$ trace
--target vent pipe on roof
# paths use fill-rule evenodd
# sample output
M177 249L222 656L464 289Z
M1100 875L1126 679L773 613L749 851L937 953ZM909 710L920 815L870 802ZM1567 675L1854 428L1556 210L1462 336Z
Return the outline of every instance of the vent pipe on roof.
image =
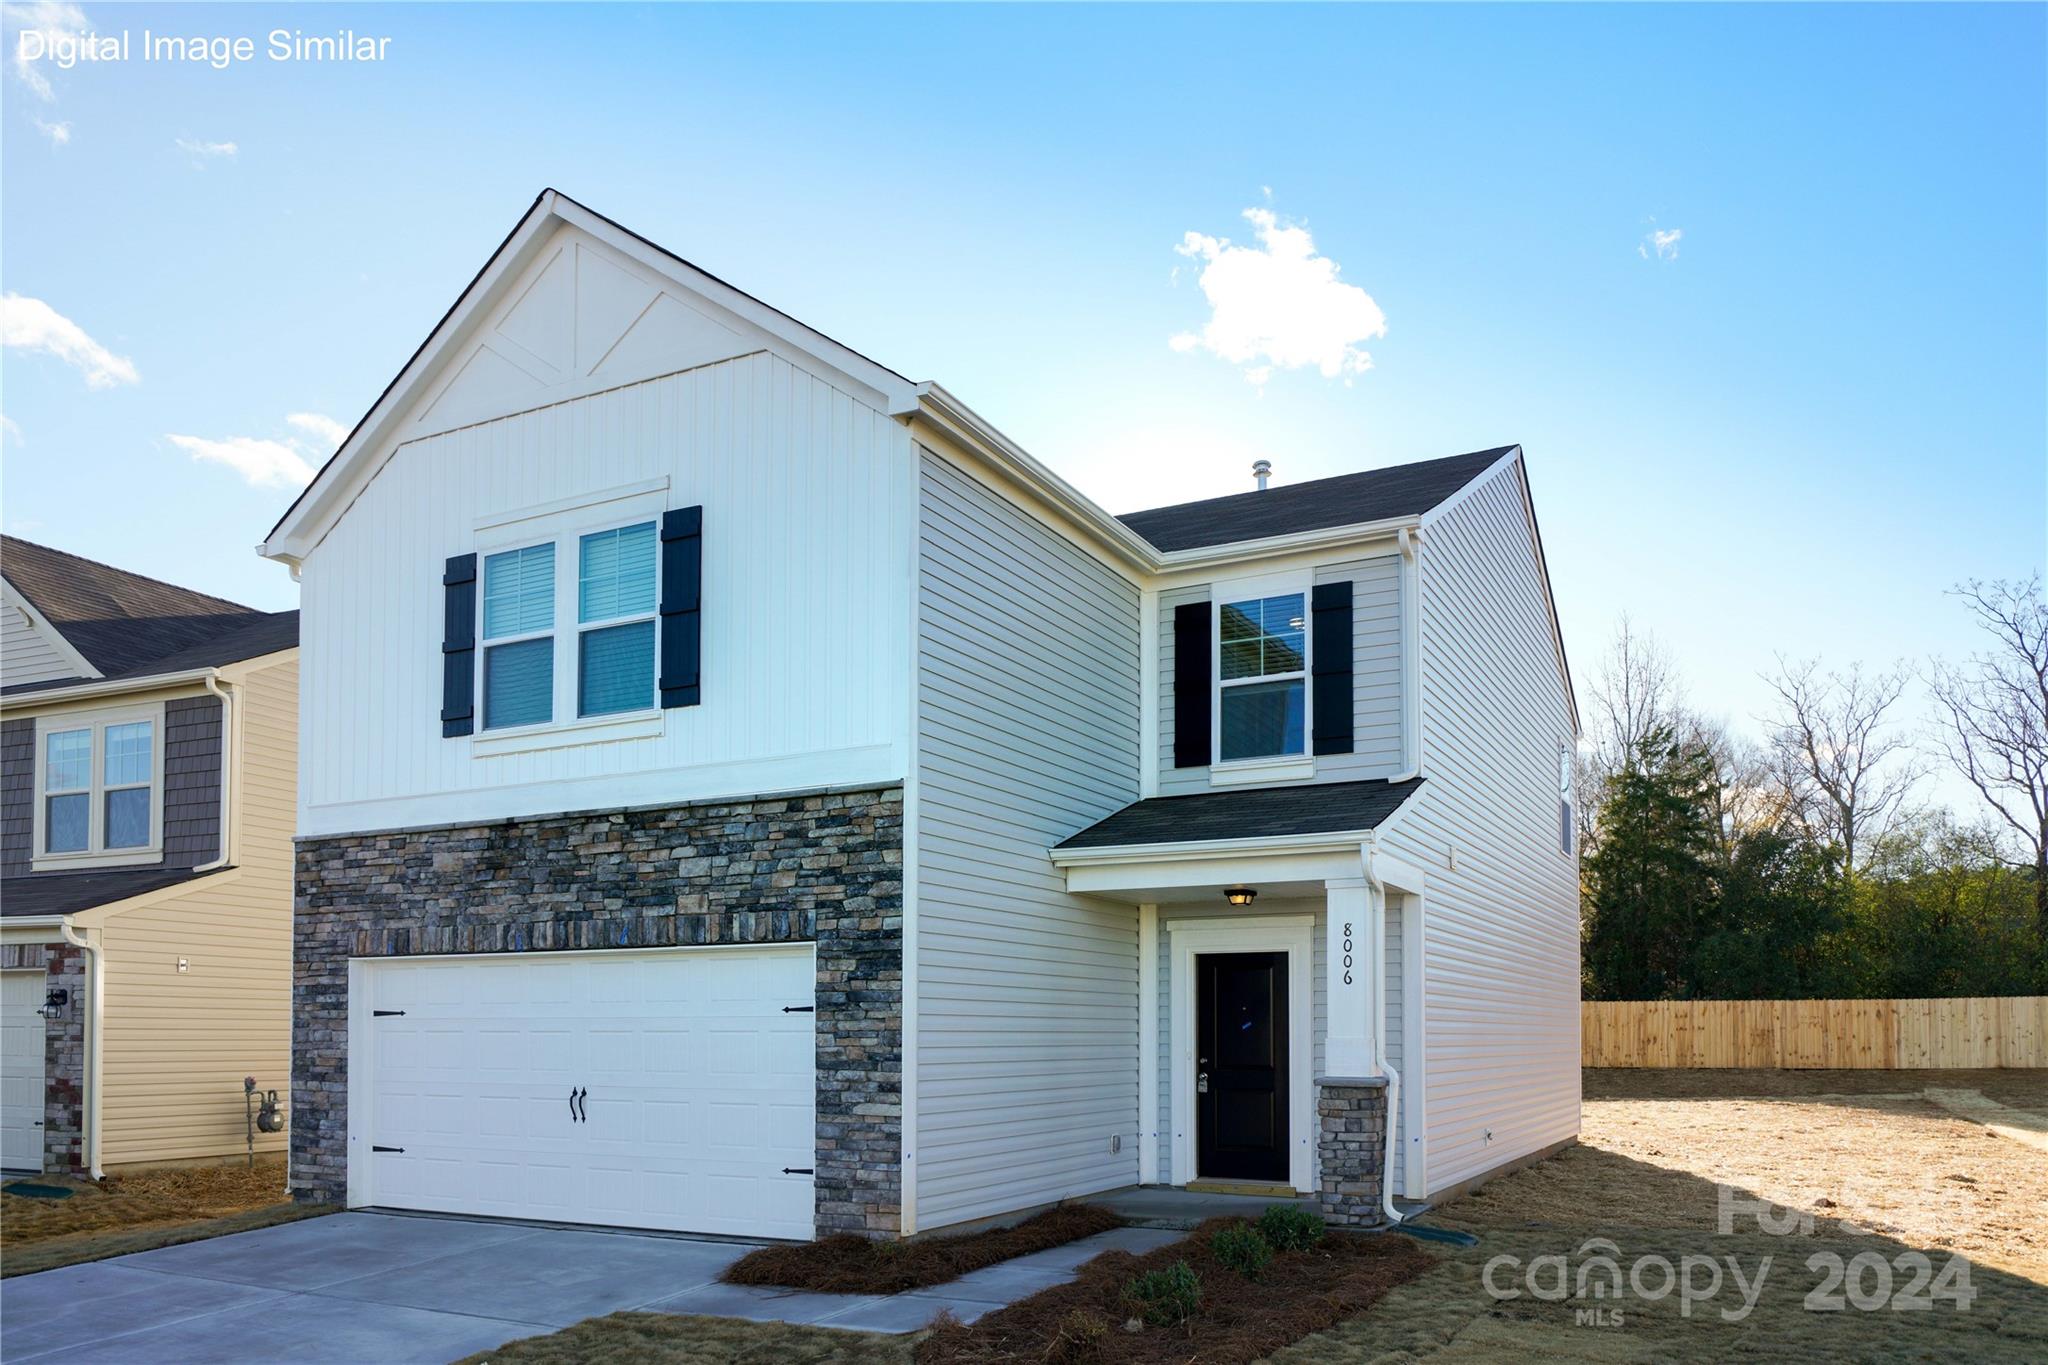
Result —
M1270 460L1260 459L1254 462L1252 469L1258 491L1266 491L1272 471L1272 465Z

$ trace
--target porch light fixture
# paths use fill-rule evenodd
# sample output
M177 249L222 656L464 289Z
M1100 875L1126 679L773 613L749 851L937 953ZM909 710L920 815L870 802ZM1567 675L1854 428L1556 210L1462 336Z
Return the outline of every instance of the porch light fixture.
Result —
M1228 903L1233 906L1242 907L1251 905L1255 899L1257 893L1254 889L1243 887L1226 888L1224 893Z

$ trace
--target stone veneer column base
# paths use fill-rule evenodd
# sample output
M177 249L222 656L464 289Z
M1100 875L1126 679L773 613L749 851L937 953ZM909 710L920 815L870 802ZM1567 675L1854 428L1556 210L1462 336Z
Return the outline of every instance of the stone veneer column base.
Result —
M1385 1078L1326 1077L1317 1079L1318 1094L1320 1183L1318 1201L1326 1220L1339 1226L1365 1228L1385 1226L1383 1196L1387 1106Z
M0 968L45 971L45 992L61 989L67 993L67 1003L45 1015L43 1170L49 1173L78 1173L84 1171L83 1153L85 1054L85 1021L89 1005L85 950L63 942L43 944L12 944L0 946Z
M892 788L517 819L469 826L302 839L297 846L291 1147L293 1192L303 1201L343 1202L347 1187L348 962L352 958L813 942L816 946L815 1233L892 1237L900 1231L902 1139L902 791Z

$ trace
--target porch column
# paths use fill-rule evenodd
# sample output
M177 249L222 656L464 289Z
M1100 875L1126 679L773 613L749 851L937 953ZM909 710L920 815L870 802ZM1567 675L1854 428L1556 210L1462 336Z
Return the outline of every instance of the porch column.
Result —
M1370 884L1363 877L1326 880L1326 1027L1324 1071L1330 1077L1363 1078L1377 1074L1377 991L1373 952L1372 916L1375 912Z

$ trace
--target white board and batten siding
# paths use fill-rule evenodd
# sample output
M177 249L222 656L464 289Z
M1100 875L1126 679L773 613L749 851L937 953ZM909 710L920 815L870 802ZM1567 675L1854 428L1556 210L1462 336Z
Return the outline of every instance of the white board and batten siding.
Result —
M1068 895L1046 848L1135 799L1139 766L1139 595L1135 585L946 460L926 452L921 459L917 771L915 1179L916 1220L920 1231L1137 1182L1138 1169L1137 923L1134 909Z
M1403 686L1400 558L1390 554L1320 565L1313 572L1314 584L1349 580L1353 585L1353 753L1316 757L1314 781L1343 782L1382 778L1400 771L1403 765ZM1179 605L1212 600L1210 584L1167 587L1159 591L1158 795L1183 795L1212 789L1208 766L1175 767L1174 759L1174 614Z
M406 442L304 562L302 836L903 780L908 764L910 458L906 431L873 407L779 356L761 351ZM477 550L479 521L653 483L665 507L703 506L702 705L663 711L658 735L483 756L472 739L441 737L443 569L446 558ZM558 642L556 668L575 666Z
M1559 847L1557 779L1560 747L1574 742L1568 697L1557 657L1518 464L1510 461L1424 520L1420 613L1425 785L1382 836L1389 852L1427 871L1423 1051L1427 1093L1427 1189L1438 1191L1575 1136L1580 1121L1577 860Z

